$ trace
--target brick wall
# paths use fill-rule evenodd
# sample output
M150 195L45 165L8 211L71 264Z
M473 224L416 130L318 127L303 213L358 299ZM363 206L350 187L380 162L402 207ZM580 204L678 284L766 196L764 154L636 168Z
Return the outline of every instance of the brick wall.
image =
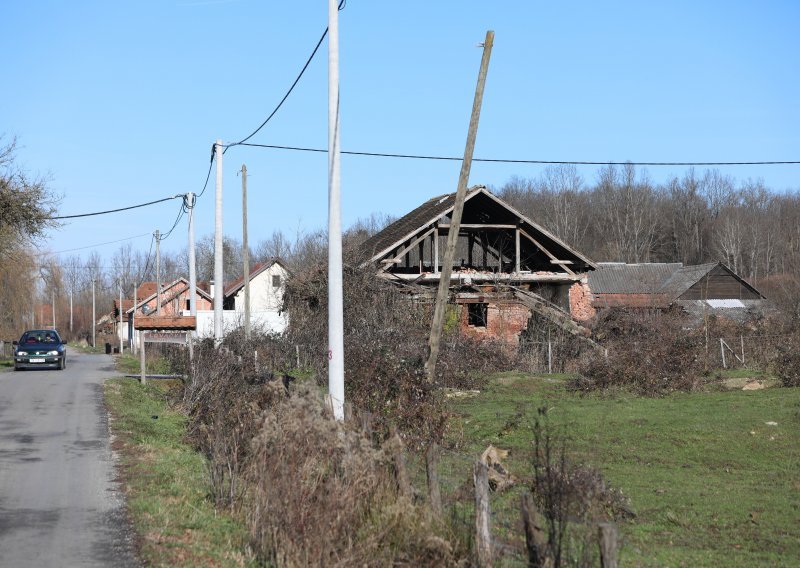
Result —
M467 306L465 304L460 315L460 330L466 336L476 338L488 338L501 340L512 348L518 345L520 333L526 329L530 315L530 310L520 303L511 301L488 302L486 327L470 325Z
M587 282L583 280L572 285L569 290L569 309L571 317L578 321L586 321L592 318L596 315L596 311L592 304L592 295Z

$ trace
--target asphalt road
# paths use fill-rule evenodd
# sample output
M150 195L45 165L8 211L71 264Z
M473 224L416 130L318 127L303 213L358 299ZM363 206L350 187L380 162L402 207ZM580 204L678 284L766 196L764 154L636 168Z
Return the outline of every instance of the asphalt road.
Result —
M0 567L65 567L104 566L125 567L140 566L134 554L133 535L126 519L123 496L115 479L115 465L110 446L107 416L103 404L102 381L115 374L111 356L78 354L68 351L67 370L0 371Z

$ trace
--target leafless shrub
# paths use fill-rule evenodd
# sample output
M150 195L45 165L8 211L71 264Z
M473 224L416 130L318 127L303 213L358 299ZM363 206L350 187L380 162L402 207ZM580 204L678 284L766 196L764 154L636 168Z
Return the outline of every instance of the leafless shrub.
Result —
M578 390L594 390L614 387L629 389L639 394L653 396L676 390L689 391L696 389L699 384L703 370L703 348L702 333L684 326L684 321L679 313L666 313L652 317L642 317L619 310L613 310L604 316L595 327L595 336L608 350L608 356L598 350L586 354L580 365L578 378L571 382L571 388Z
M456 545L446 526L435 520L426 507L413 505L409 500L399 498L388 455L372 445L352 424L333 421L324 408L319 393L313 388L301 388L290 394L273 386L277 402L261 414L258 431L252 443L252 457L249 461L246 476L250 488L246 518L257 553L265 560L279 566L381 566L402 564L428 566L455 565L466 553Z
M598 522L629 518L634 516L627 498L618 490L610 487L597 469L572 463L567 456L567 438L558 432L548 418L546 406L539 409L534 424L534 448L533 465L534 473L531 492L546 521L547 543L547 554L556 568L566 565L586 565L587 559L585 555L594 531L590 529Z
M248 456L250 441L254 435L257 417L262 409L270 404L274 394L258 376L243 372L238 356L227 350L216 350L210 340L197 345L191 379L184 392L184 400L188 407L189 417L189 435L197 447L207 456L212 494L217 504L233 507L241 493L240 474Z

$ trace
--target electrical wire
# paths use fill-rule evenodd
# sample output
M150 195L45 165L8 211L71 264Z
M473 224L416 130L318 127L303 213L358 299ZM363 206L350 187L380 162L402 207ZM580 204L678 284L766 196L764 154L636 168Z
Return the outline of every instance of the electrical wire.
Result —
M168 238L177 226L183 216L187 211L185 203L185 195L182 203L177 217L175 221L169 231L164 234L160 234L158 238L159 242L164 240Z
M225 145L223 153L227 152L228 148L235 146L244 144L248 140L260 131L273 117L278 111L289 96L307 69L329 31L328 27L326 27L314 48L311 54L308 58L297 76L283 97L274 109L260 125L250 134L238 142ZM341 0L338 6L339 11L343 10L346 4L346 0Z
M39 253L34 256L38 257L50 255L56 255L64 253L87 249L105 245L112 244L143 237L148 235L151 233L145 233L112 241L110 241L76 248L53 252L49 252Z
M206 179L202 191L196 197L201 197L205 192L209 182L212 169L215 160L215 156L216 142L212 146L211 157Z
M102 215L135 209L171 200L183 195L176 195L171 197L161 199L149 202L131 206L117 209L89 213L52 217L46 218L49 220L58 220L80 218L92 216Z
M551 160L502 159L473 158L473 162L496 163L538 164L581 165L617 165L622 166L626 165L641 166L728 166L751 165L793 165L800 164L800 160L786 161L747 161L725 162L665 162L597 161ZM341 151L341 154L357 156L396 158L451 161L463 161L462 157L454 157L423 155L349 151ZM318 153L327 153L328 149L247 143L239 143L243 146Z

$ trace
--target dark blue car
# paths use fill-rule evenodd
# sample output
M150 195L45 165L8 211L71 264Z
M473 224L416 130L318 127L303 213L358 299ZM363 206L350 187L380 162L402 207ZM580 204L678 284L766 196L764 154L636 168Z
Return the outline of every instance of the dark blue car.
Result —
M66 366L66 345L55 330L47 329L43 330L27 330L18 341L13 342L15 347L14 354L14 366L15 370L39 368L54 368L63 370Z

